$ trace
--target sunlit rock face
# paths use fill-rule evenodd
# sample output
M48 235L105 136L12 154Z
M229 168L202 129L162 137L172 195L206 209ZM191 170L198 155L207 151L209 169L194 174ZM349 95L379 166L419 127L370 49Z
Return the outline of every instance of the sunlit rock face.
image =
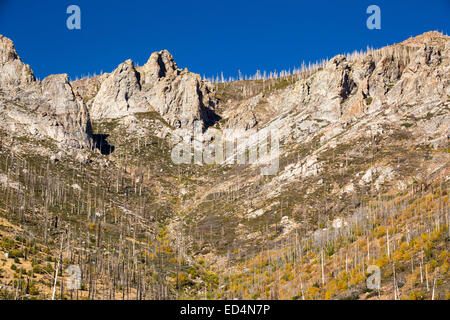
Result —
M136 113L156 111L173 127L192 129L195 121L199 121L204 129L215 121L214 110L216 102L214 96L206 85L198 75L185 70L178 69L172 55L168 51L164 50L152 54L146 64L140 67L135 67L132 61L128 60L121 64L110 74L103 81L90 109L91 117L96 120L117 118Z

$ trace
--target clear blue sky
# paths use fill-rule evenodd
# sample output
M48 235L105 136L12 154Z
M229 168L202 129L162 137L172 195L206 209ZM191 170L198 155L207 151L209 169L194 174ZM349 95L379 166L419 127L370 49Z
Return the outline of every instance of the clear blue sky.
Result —
M253 74L257 69L271 71L291 68L300 65L302 60L312 61L371 46L376 48L404 40L410 36L433 30L439 30L449 34L450 0L396 0L314 1L262 0L221 0L145 1L127 0L123 1L77 0L32 1L0 0L0 33L12 39L23 61L30 64L36 76L42 78L53 73L68 73L71 78L101 71L110 72L120 63L129 58L141 65L146 62L151 52L167 49L173 54L178 65L200 74L210 76L223 71L226 76L237 76L238 69L247 74ZM66 25L66 7L76 3L81 9L81 30L67 30ZM370 30L366 28L366 7L376 3L381 9L381 30Z

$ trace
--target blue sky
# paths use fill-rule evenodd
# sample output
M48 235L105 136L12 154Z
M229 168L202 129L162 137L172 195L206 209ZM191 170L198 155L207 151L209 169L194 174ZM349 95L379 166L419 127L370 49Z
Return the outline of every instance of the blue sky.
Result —
M433 30L440 30L449 35L450 0L406 1L357 0L353 1L296 1L280 0L274 1L224 0L144 1L128 0L124 1L76 0L34 1L0 0L0 33L12 39L23 61L30 64L36 76L42 79L49 74L66 73L72 78L100 71L110 72L120 63L129 58L140 64L145 63L152 52L167 49L173 54L179 67L210 77L223 71L226 76L237 76L239 68L243 74L253 74L257 69L271 71L291 68L300 65L302 61L313 61L343 53L372 46L376 48L404 40L410 36ZM366 26L366 7L376 3L381 9L381 30L369 30ZM75 4L81 8L81 30L68 30L66 26L67 6Z

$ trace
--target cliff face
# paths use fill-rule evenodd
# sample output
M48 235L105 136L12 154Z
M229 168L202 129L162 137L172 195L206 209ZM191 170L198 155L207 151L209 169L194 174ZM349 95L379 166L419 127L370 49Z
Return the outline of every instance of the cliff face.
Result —
M92 135L89 115L88 111L81 98L75 96L66 74L54 75L49 76L42 81L43 102L37 110L44 118L50 116L51 126L47 130L48 135L57 141L62 142L66 147L78 149L91 147L91 135Z
M48 137L55 140L59 145L61 149L87 149L92 147L90 123L88 111L81 98L75 96L71 86L68 81L68 76L64 74L47 76L42 82L36 81L30 68L21 61L11 41L4 37L0 37L0 87L1 91L0 102L0 110L1 126L18 135L29 135L33 137Z
M428 102L447 102L450 91L449 87L449 50L450 42L449 37L436 32L429 32L420 36L389 47L384 48L348 59L344 55L339 55L331 59L325 66L306 75L292 76L287 82L294 82L278 90L267 90L247 98L231 99L222 107L225 118L233 119L237 115L242 114L241 105L255 114L259 123L264 124L280 114L294 112L309 113L311 117L331 123L353 120L376 111L385 106L400 106L406 104L413 105ZM270 84L270 80L267 80L266 89ZM229 126L234 126L235 122L231 122Z
M35 81L34 76L29 66L24 64L20 59L16 52L12 41L9 39L0 35L0 87L14 87L22 84L26 84Z
M120 118L127 115L152 111L157 111L172 127L191 129L196 121L204 128L215 122L214 112L215 100L214 96L199 75L178 69L170 53L166 50L153 53L146 64L140 67L135 67L132 61L128 60L120 65L110 74L106 76L93 100L90 110L92 118L96 120Z

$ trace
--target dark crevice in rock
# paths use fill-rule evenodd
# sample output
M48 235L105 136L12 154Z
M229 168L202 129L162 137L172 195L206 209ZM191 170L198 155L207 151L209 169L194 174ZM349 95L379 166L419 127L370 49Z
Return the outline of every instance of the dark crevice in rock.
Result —
M100 151L102 155L108 155L114 152L115 151L115 147L109 144L107 140L109 136L108 134L93 134L94 147Z

